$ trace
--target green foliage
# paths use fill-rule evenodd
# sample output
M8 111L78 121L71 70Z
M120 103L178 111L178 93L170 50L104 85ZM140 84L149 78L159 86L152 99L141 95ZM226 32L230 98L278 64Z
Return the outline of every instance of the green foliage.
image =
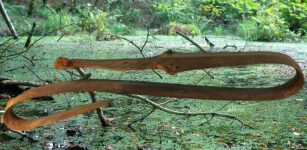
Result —
M259 9L260 5L259 3L256 3L252 0L244 0L240 1L236 0L227 0L223 1L217 0L208 0L206 1L202 1L201 7L200 9L205 18L206 19L215 23L222 25L224 24L235 23L239 21L248 16L255 14L255 12Z
M281 14L282 14L277 7L273 6L265 9L259 10L256 16L250 17L258 24L257 29L257 36L256 40L266 41L270 41L275 40L273 41L279 40L279 41L284 39L288 34L288 28L283 18L281 18Z
M245 38L246 39L250 40L265 41L279 41L284 39L288 36L290 35L289 30L284 19L277 15L279 13L277 12L272 13L279 10L275 7L271 7L264 10L260 10L255 17L251 17L251 19L249 20L243 20L238 26L238 34Z
M224 35L225 35L225 31L224 27L220 26L216 26L215 28L214 26L213 33L215 35L219 35L217 36Z
M230 25L237 24L238 28L239 35L241 35L245 38L251 40L274 41L278 41L283 40L291 35L292 31L297 34L304 36L306 32L306 24L305 26L307 20L306 16L307 4L299 0L287 0L275 1L264 0L260 1L250 0L244 0L240 1L234 0L227 0L223 1L215 0L207 0L201 2L200 9L204 18L204 22L210 25L214 27L217 26L224 26L226 27ZM250 31L247 29L251 29Z
M153 2L153 6L155 14L156 19L155 21L162 23L176 22L186 24L197 22L198 18L197 12L193 5L192 0L175 0L171 1L167 0L159 0Z
M53 16L57 15L57 12L53 9L50 7L36 7L34 10L34 14L33 12L34 17L40 18L43 19L47 19L47 17Z
M41 21L37 22L37 28L35 30L34 34L38 35L42 35L59 27L60 22L59 22L60 20L56 11L50 8L37 7L39 8L35 9L34 15L39 16L37 17L41 19L39 20Z
M106 15L107 17L107 13L100 11L95 15L95 23L99 32L101 32L105 31L107 22Z
M157 34L172 35L177 35L177 31L182 33L186 35L200 35L201 33L201 31L197 25L193 24L184 24L173 22L170 23L164 26L157 31Z
M192 36L193 35L200 35L201 34L201 30L200 29L197 25L193 24L188 24L187 27L189 30Z
M18 33L23 33L29 30L31 26L32 23L28 21L27 20L27 14L26 7L19 5L9 5L5 4L5 7L9 16L10 16L13 23ZM5 24L1 17L0 21L3 21L3 24ZM0 31L1 29L3 27L0 27ZM2 26L5 27L6 27L6 25Z
M118 23L116 22L122 23L128 25L134 25L138 24L139 21L142 14L141 10L135 5L136 1L132 0L122 0L110 1L112 0L104 2L104 4L103 9L109 13L111 18L110 21L113 23Z
M18 15L23 16L21 15L25 16L27 15L27 11L25 6L19 5L5 5L5 7L9 15L10 14Z
M41 35L47 32L68 24L75 23L75 27L62 29L60 33L73 34L77 31L95 32L103 32L107 29L114 33L123 34L132 34L134 29L128 29L132 27L137 28L151 27L154 28L166 27L172 23L176 23L187 27L191 35L196 35L201 34L199 30L206 33L218 35L224 35L230 33L239 35L248 40L273 41L278 41L295 37L306 37L307 27L307 3L300 0L263 0L259 1L255 0L165 0L149 1L120 0L109 0L100 5L91 6L86 4L89 2L80 2L76 5L70 4L65 9L61 9L62 2L51 2L45 7L41 6L41 3L35 2L35 8L32 17L27 16L27 5L15 5L21 2L6 1L6 7L15 25L17 32L22 33L29 31L33 21L37 22L37 28L35 32L36 35ZM162 33L173 35L172 31Z
M303 36L306 35L307 29L307 23L306 25L307 19L307 3L303 1L297 0L283 0L283 2L280 7L281 7L282 15L289 27L289 29Z
M250 40L257 40L258 31L257 24L255 21L251 20L243 20L240 24L239 22L238 29L238 34L245 39Z
M77 10L78 17L74 20L83 31L87 31L91 32L96 31L101 32L105 31L107 24L107 13L104 12L98 9L90 9L89 7L83 6L79 6L81 7L77 7L76 12Z
M132 28L124 24L120 23L116 23L109 26L109 28L110 32L115 34L122 35L128 35L133 33L135 32L131 29Z
M107 13L104 12L96 8L91 9L87 6L77 6L74 11L71 11L64 9L58 11L48 6L47 7L39 6L35 7L34 12L32 17L28 17L26 11L27 13L27 8L21 5L5 5L10 15L13 19L13 22L18 33L22 34L28 32L31 28L33 22L37 22L37 26L35 30L34 35L44 35L44 34L64 26L72 24L77 24L74 26L66 27L58 31L53 33L54 35L59 34L63 34L70 35L74 34L78 30L93 32L94 31L102 32L106 30L107 26Z

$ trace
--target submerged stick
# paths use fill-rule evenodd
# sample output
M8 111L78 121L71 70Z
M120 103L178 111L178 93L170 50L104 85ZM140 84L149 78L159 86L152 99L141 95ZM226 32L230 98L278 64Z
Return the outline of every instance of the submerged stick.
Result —
M107 118L106 118L104 114L103 116L103 111L99 108L97 108L96 111L97 114L101 124L104 127L109 126L108 121L107 123ZM92 74L86 74L81 68L77 68L77 71L80 75L82 80L83 79L89 79L91 75ZM97 96L96 92L92 91L88 92L89 96L90 95L92 103L93 103L97 102L99 98Z

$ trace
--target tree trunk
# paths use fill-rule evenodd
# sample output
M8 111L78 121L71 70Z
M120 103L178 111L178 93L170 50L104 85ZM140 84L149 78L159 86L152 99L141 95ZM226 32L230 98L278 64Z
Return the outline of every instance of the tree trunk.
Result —
M99 0L95 0L94 5L92 6L97 7Z
M8 15L4 7L2 0L0 0L0 10L3 17L5 21L11 32L11 33L15 39L18 39L18 35Z
M68 5L68 0L63 0L62 7L61 9L65 9Z
M25 44L25 48L28 48L30 46L31 42L32 36L34 33L35 28L36 26L36 22L33 22L32 28L28 36L27 40Z
M32 16L33 12L34 2L34 0L31 0L28 8L28 16Z
M77 7L78 3L78 1L77 0L73 0L72 3L71 7L72 5L72 9L75 9Z
M43 1L43 6L46 7L48 0L43 0L42 3Z

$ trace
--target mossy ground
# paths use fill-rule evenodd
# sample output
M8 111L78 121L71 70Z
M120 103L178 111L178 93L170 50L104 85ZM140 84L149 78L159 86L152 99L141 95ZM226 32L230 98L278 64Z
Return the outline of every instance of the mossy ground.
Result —
M52 143L54 149L64 149L69 145L77 145L91 149L103 149L107 144L116 149L137 149L138 146L149 147L156 149L246 149L293 149L306 148L307 144L306 132L307 104L306 84L304 89L294 96L278 101L256 102L237 102L202 100L181 99L169 102L166 106L178 111L189 112L202 111L223 113L236 116L255 128L251 130L234 120L217 117L206 123L210 116L198 116L190 117L173 115L157 110L145 119L134 124L135 133L127 125L146 114L152 107L141 101L124 96L108 93L98 93L99 99L114 99L113 105L104 109L105 115L114 119L113 126L106 128L101 127L97 116L94 111L74 117L70 119L35 129L27 133L39 142L33 143L17 134L9 131L0 132L0 139L1 149L41 149L46 148ZM39 81L36 75L45 80L66 80L77 79L78 77L67 72L53 69L53 61L60 56L71 58L103 59L118 58L141 58L139 51L126 41L119 40L104 42L96 42L92 36L81 35L77 37L63 37L59 42L57 37L48 37L34 45L25 56L35 58L34 65L22 57L8 61L1 66L1 75L15 79ZM233 67L209 69L214 79L199 70L180 73L172 76L161 71L157 71L163 76L162 80L150 70L140 71L116 71L96 69L84 69L88 73L92 73L92 78L131 80L203 85L240 87L264 87L277 85L283 83L293 76L293 70L287 66L277 65L254 65L256 66ZM210 51L257 51L262 50L277 51L288 54L298 61L306 75L307 49L307 43L280 43L246 42L234 37L217 37L209 36L209 38L217 47ZM65 109L90 102L90 97L85 93L68 93L54 96L54 101L46 102L28 101L15 107L15 111L24 116L35 117ZM184 52L195 52L199 50L180 37L157 36L151 39L144 50L145 56L153 56L159 54L168 49ZM126 36L138 45L142 45L146 36ZM205 48L209 49L202 36L192 38ZM66 132L76 128L79 132L74 136L68 136ZM148 97L157 102L164 102L168 98ZM226 44L236 45L238 49L231 48L223 49ZM14 48L22 47L22 41ZM1 106L5 107L5 102L1 100ZM12 71L7 71L18 67L22 68ZM28 70L35 71L36 76Z

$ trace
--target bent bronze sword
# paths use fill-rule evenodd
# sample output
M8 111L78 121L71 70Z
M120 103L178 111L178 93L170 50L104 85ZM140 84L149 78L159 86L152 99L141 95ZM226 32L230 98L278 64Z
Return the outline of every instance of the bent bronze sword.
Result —
M15 115L13 111L13 105L31 98L49 95L69 92L90 91L95 91L116 93L123 94L134 94L158 96L182 98L221 100L264 101L265 100L278 100L292 95L302 89L304 82L304 76L298 64L289 56L281 53L271 52L229 52L207 53L181 53L168 51L160 55L154 57L146 58L109 59L101 60L75 59L68 59L60 56L54 63L56 69L93 68L99 68L117 70L133 70L156 69L163 70L170 74L191 70L222 67L243 65L266 64L282 64L290 66L294 68L296 72L295 76L284 84L275 87L257 88L238 88L220 87L174 84L137 81L94 79L79 80L55 83L30 89L8 101L4 115L3 120L7 127L16 130L29 130L47 124L68 118L72 116L104 106L112 101L104 101L82 106L48 116L30 120L24 119Z

